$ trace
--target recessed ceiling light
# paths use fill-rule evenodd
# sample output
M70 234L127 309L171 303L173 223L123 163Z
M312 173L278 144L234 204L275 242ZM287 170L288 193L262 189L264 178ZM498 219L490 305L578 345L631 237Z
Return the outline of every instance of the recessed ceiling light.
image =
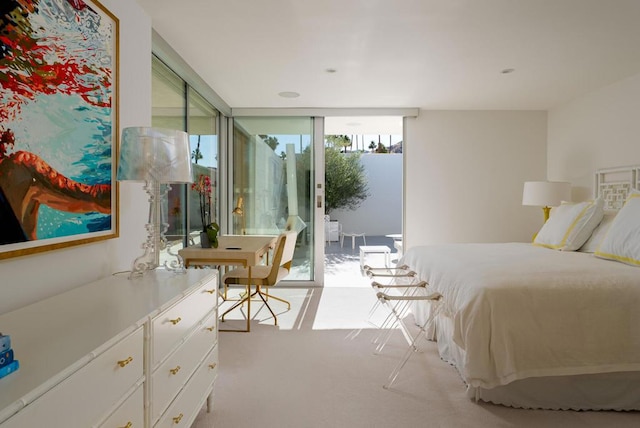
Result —
M286 91L278 93L278 95L284 98L296 98L300 96L300 94L296 92L290 91Z
M345 124L348 126L359 126L362 124L359 122L350 122Z
M513 68L508 68L501 70L501 73L504 74L509 74L514 72L516 70Z
M337 71L337 69L333 68L329 68L325 69L325 72L330 73L336 73Z

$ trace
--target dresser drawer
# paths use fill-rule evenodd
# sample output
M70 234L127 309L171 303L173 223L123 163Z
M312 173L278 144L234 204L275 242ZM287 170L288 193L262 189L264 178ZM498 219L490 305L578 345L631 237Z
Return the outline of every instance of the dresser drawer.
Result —
M139 386L136 390L124 403L101 424L98 426L101 428L144 428L144 395L143 386Z
M154 427L159 428L172 428L189 427L197 415L208 394L210 393L218 372L218 346L216 345L207 356L191 379Z
M60 426L90 426L99 420L143 376L143 331L141 327L135 332L107 350L59 384L31 403L3 424L1 428L50 427L53 420Z
M152 350L152 367L154 367L163 360L174 347L189 334L196 324L200 322L206 314L212 310L217 304L217 298L215 286L215 281L210 281L180 302L165 311L152 320L152 335L153 339Z
M205 321L198 325L195 331L177 351L162 363L153 374L151 387L152 391L152 421L156 420L162 413L194 372L202 359L217 342L217 331L216 327L217 317L217 311L213 311Z

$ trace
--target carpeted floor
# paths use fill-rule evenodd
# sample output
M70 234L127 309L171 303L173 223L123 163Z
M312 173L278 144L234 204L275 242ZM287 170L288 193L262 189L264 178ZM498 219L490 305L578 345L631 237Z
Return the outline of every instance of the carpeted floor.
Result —
M220 332L220 371L215 387L214 411L208 415L203 408L192 428L315 427L537 427L640 427L640 413L551 411L524 410L470 401L465 395L465 387L455 369L441 360L433 343L422 340L420 353L414 353L391 390L382 389L389 374L408 346L397 330L382 354L374 355L371 341L379 332L364 320L374 300L371 289L350 287L297 289L281 287L273 290L273 294L289 299L293 305L291 311L284 311L284 305L273 301L273 307L279 315L279 327L274 326L266 311L257 304L251 333ZM237 311L223 326L242 326L241 313Z

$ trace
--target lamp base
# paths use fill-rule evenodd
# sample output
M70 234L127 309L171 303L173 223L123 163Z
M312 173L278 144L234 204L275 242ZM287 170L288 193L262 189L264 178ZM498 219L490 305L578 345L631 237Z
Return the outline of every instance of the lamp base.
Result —
M146 240L141 247L145 252L134 260L129 278L130 279L141 276L148 271L156 269L160 265L159 261L160 252L167 247L167 243L165 233L168 228L168 223L163 221L163 211L159 206L164 199L171 188L168 184L162 192L161 189L161 184L153 181L147 181L144 187L149 197L149 220L145 227L147 231L147 236ZM177 259L173 261L166 261L164 265L166 269L179 273L184 273L186 272L182 258L177 254L173 254Z
M542 207L544 215L544 222L546 223L548 220L550 216L550 212L551 208L550 206L546 206Z
M152 251L145 251L145 253L134 260L130 274L129 279L141 276L148 271L153 270L159 266L155 262L155 257Z

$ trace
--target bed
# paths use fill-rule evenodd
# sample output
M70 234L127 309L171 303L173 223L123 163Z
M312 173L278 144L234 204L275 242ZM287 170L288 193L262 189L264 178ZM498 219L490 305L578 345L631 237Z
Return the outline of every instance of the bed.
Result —
M617 177L622 169L597 171L597 200L605 200L607 216L601 216L590 230L587 242L580 245L580 251L559 251L557 246L525 243L431 245L412 247L398 263L407 265L429 284L430 289L443 295L441 310L430 333L436 342L442 359L455 366L467 387L467 393L471 398L516 407L554 409L595 410L640 410L640 264L637 252L640 246L640 221L640 193L633 190L640 182L640 167L631 167L627 179L617 181L607 177ZM428 315L429 306L415 306L414 314L419 323ZM620 246L620 233L630 229L635 231ZM615 254L619 247L632 253ZM598 238L597 246L589 242Z

